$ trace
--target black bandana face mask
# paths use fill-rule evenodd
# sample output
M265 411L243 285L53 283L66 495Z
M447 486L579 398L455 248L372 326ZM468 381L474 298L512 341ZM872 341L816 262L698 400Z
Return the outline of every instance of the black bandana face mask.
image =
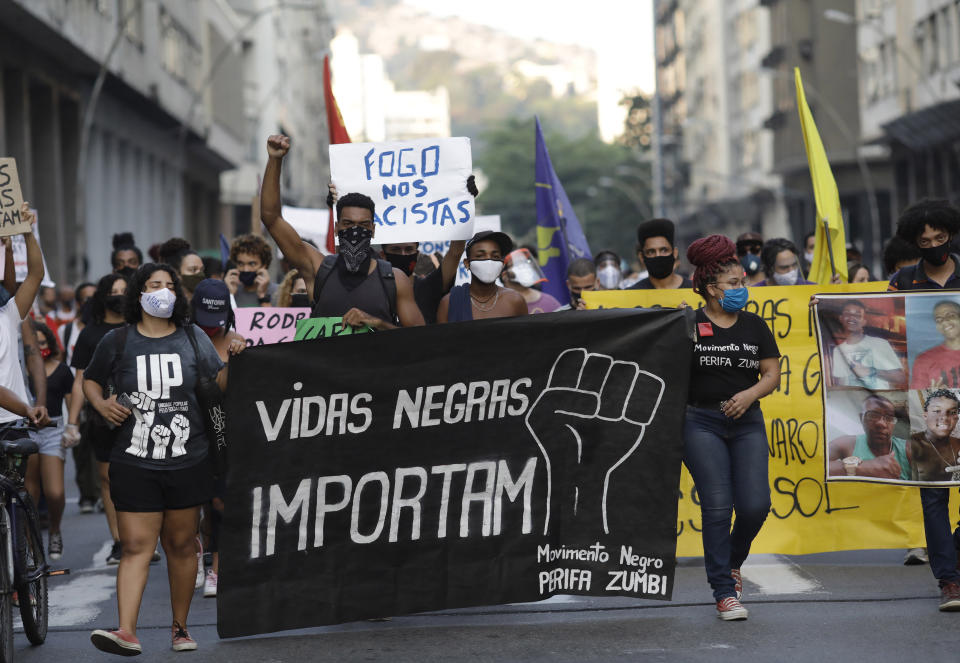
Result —
M408 276L412 275L416 267L418 257L419 253L407 254L401 254L388 252L384 251L384 255L387 261L389 261L393 267L401 270Z
M343 258L348 272L357 272L365 262L369 253L373 230L356 225L346 229L338 231L339 247L339 253Z

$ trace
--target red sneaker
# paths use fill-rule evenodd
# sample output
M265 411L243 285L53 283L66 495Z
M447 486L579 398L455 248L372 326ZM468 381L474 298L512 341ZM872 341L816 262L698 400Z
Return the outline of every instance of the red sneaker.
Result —
M191 651L197 649L197 643L189 634L183 626L176 622L172 626L172 651Z
M731 569L731 576L735 583L735 587L736 597L738 600L742 599L742 578L740 569Z
M960 584L953 582L946 582L941 588L941 600L939 606L939 611L960 611Z
M142 653L142 648L140 642L136 637L122 629L119 628L114 630L107 630L97 629L92 632L90 638L95 647L102 651L119 655L128 656L134 656Z
M748 616L748 611L740 602L736 597L727 597L717 602L716 606L719 618L726 621L737 620L745 620Z

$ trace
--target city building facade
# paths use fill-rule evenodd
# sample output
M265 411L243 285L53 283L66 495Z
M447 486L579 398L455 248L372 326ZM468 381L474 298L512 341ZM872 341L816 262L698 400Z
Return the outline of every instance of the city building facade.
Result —
M0 5L3 116L0 122L0 152L16 158L25 197L38 208L39 233L53 279L92 278L110 270L111 235L130 230L142 248L179 234L200 245L213 244L220 225L219 174L240 160L243 150L242 116L235 113L239 100L229 86L210 85L205 78L220 45L228 43L238 26L236 15L222 2L196 3L156 0L14 0ZM227 50L220 61L227 71L237 68L238 54ZM95 83L102 72L103 86L95 96Z

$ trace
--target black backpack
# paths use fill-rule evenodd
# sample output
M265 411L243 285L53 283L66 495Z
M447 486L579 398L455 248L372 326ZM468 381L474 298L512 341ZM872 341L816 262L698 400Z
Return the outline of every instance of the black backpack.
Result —
M399 325L396 305L397 293L396 282L391 263L381 259L376 259L378 268L379 279L388 300L391 318L393 323ZM316 305L319 301L320 294L335 266L338 255L332 254L324 257L321 265L316 275L313 289L314 309L311 313L311 317L322 317L315 314Z

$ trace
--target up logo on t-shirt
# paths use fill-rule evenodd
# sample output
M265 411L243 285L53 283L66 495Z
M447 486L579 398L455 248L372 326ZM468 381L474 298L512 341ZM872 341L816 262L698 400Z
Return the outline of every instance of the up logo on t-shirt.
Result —
M144 394L155 400L166 400L170 398L170 389L183 385L183 374L180 356L176 354L152 354L137 356L137 372L138 390Z

